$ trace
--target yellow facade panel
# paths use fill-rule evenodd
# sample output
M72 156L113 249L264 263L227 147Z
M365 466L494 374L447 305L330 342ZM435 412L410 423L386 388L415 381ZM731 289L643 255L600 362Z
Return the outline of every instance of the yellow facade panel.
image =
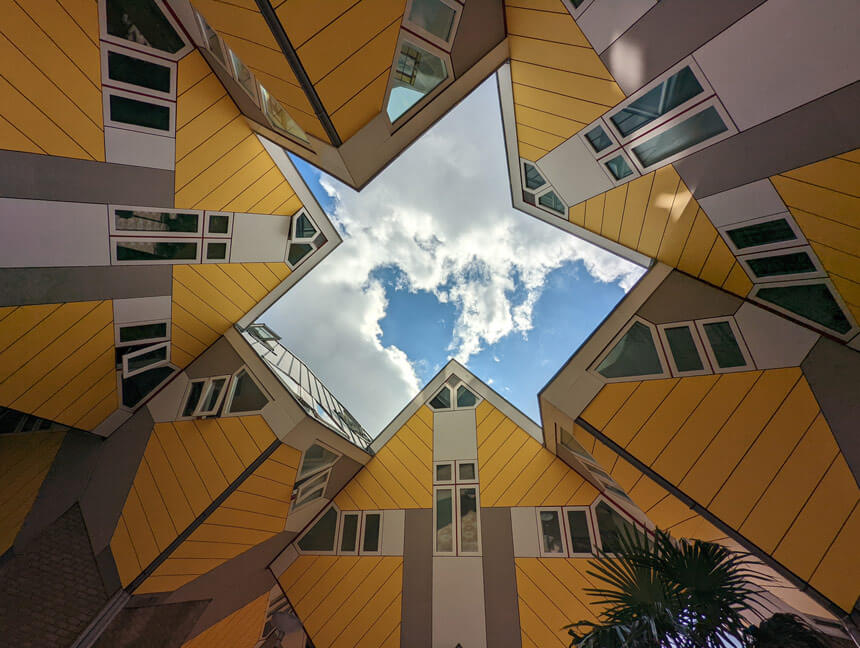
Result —
M582 47L511 35L509 39L511 59L544 66L547 62L552 62L553 66L563 70L590 76L610 81L614 80L596 53L589 47Z
M43 153L46 152L20 131L0 114L0 147L4 150L19 151L33 153Z
M336 130L343 140L348 139L382 111L382 106L390 72L390 68L385 68L369 83L363 87L336 111L331 114L332 122Z
M255 179L253 183L246 187L234 198L223 207L225 211L252 213L283 213L279 206L296 195L288 194L283 185L286 184L279 169L269 165L264 173ZM275 202L289 196L279 203ZM260 156L258 160L265 160ZM297 203L301 204L296 196Z
M562 586L551 569L547 569L536 559L516 559L517 593L521 606L527 608L526 621L522 629L530 636L540 641L540 645L555 645L559 638L563 638L566 633L562 628L570 622L593 616L590 612L566 587Z
M599 194L599 195L587 200L586 203L585 228L593 232L599 233L602 228L602 224L605 200L605 194Z
M699 209L696 216L680 257L677 268L682 271L695 276L699 276L717 237L717 232L703 210Z
M481 478L482 488L482 498L493 482L504 470L508 463L521 449L526 442L525 436L517 433L514 433L504 440L498 449L483 465L479 455L479 474Z
M378 471L375 465L371 467L369 462L368 466L359 471L353 479L353 480L369 497L374 503L374 507L380 509L386 509L404 508L396 503L391 496L375 477L374 473Z
M176 476L183 492L195 517L202 513L212 500L203 483L185 447L180 440L176 430L171 423L155 423L153 433L161 446L173 472Z
M678 378L661 380L643 381L604 427L602 431L610 438L622 446L626 446L635 434L645 423L655 410L677 384Z
M141 505L158 547L159 551L164 551L177 536L182 529L177 529L172 520L154 479L145 455L139 466L134 481L134 488L140 500Z
M274 534L283 530L284 526L284 518L279 516L274 516L230 508L226 503L214 511L207 519L207 522L218 525L255 529L261 531L266 531Z
M568 139L582 128L583 124L566 118L522 105L514 105L516 123L554 134L564 139Z
M507 2L505 10L508 34L529 38L545 40L590 48L590 44L569 14L563 17L555 13L512 6Z
M722 238L717 236L709 254L698 276L705 281L719 287L723 285L728 276L731 269L735 264L735 258Z
M511 60L511 74L513 82L525 86L537 88L600 105L606 110L614 106L624 98L624 94L614 81L597 78L574 72L558 69L554 61L544 61L539 65L517 60Z
M655 171L652 187L643 221L641 233L637 246L638 251L650 257L656 257L661 244L678 191L680 178L670 164Z
M264 46L270 49L278 51L278 46L258 8L242 7L235 3L222 0L198 0L195 5L214 29L224 36L230 36Z
M518 140L518 152L520 157L527 160L534 161L538 161L541 157L547 153L547 151L525 143Z
M628 183L626 200L622 220L619 243L629 248L636 249L638 244L654 178L653 172Z
M299 47L315 34L327 25L335 20L354 4L356 0L331 0L322 4L314 0L278 0L272 3L278 17L294 47Z
M515 104L523 105L538 110L585 124L589 123L601 115L606 110L605 106L577 98L521 84L513 80L513 95Z
M521 124L517 124L517 130L518 140L522 143L528 144L546 151L550 151L563 142L565 139L554 134L543 131Z
M243 469L243 465L215 419L195 419L193 423L211 452L227 482L231 483L238 478Z
M146 460L161 496L177 531L181 532L191 524L195 517L187 498L161 444L157 434L153 433L150 437L145 453Z
M836 275L855 283L860 283L860 264L857 257L819 243L811 242L810 244L816 254L827 272L832 275Z
M792 207L791 212L807 239L827 246L853 256L860 256L860 228L851 226L798 209Z
M582 413L582 418L601 431L638 387L642 383L636 382L625 382L623 383L611 383L604 386Z
M362 586L362 583L382 564L382 558L368 557L350 557L342 562L350 565L348 570L344 577L334 584L315 609L302 620L305 627L319 628L314 637L316 642L322 645L328 645L342 630L351 617L344 607L350 608L350 600Z
M585 225L585 203L583 202L577 205L570 207L568 211L568 221L582 227Z
M856 215L860 209L860 198L855 195L846 194L833 189L814 185L783 176L775 176L770 179L786 205L791 208L795 208L837 221L846 225L856 226ZM855 174L854 185L854 191L856 192L857 180Z
M173 426L187 451L212 501L226 488L228 483L214 458L210 449L203 439L193 421L174 421Z
M749 293L753 285L751 281L741 265L735 261L732 267L722 286L723 289L741 297L746 297Z
M136 555L141 568L148 566L159 554L159 549L134 485L132 485L125 503L121 516L124 521ZM125 587L136 575L135 573L129 580L122 583Z
M692 228L699 207L686 185L681 181L675 196L657 256L659 260L673 267L678 265L685 244Z
M74 426L78 418L86 414L87 408L95 405L97 401L92 398L103 399L112 389L116 394L115 354L113 348L107 348L92 362L88 365L69 382L51 396L38 410L40 416L66 424Z
M782 173L781 176L813 185L851 196L860 197L860 167L857 163L838 157L832 157L803 167Z
M110 548L121 582L125 584L131 582L141 572L143 568L139 563L127 529L124 521L121 516L118 524L110 543Z
M552 461L545 470L532 480L532 484L525 492L517 504L520 506L536 506L551 505L549 498L554 492L570 469L564 462L556 457L552 457L551 452Z
M175 195L176 207L184 208L219 210L246 187L234 182L240 171L256 157L261 154L262 146L256 136L250 133L246 124L240 120L236 121L197 149L183 161L187 163L191 158L208 151L210 142L217 141L215 148L221 149L219 156L214 158L207 158L204 163L205 167L193 170L194 175L188 178L188 182L180 187L179 182L187 177L188 168L187 164L177 165L177 190ZM222 140L221 133L225 134L224 138L236 136L240 137L238 143L231 139ZM235 122L236 132L228 133Z
M847 612L851 612L860 592L860 563L857 559L857 548L860 544L860 508L855 507L845 524L810 578L810 584Z
M99 40L98 10L96 4L88 0L60 0L56 2L27 3L24 8L36 24L40 25L59 49L67 55L83 72L94 85L99 86L101 78L98 52Z
M605 193L605 201L600 231L596 232L614 241L618 241L620 236L621 226L627 194L627 184L615 188Z
M540 444L530 437L527 437L507 463L503 465L499 473L488 481L484 478L486 473L480 475L481 479L481 492L482 506L506 505L503 502L511 502L516 503L525 493L528 485L518 478L530 463L544 450ZM517 490L510 490L515 486ZM517 436L520 436L519 428ZM523 431L521 435L527 435Z

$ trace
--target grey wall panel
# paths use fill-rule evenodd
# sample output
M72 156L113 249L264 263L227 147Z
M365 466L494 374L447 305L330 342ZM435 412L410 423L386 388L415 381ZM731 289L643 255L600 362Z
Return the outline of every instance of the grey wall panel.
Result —
M519 617L512 527L510 509L506 508L482 508L481 513L481 533L482 541L487 645L496 648L521 648L521 637Z
M427 648L431 647L432 633L433 563L433 550L432 509L407 509L405 515L401 635L401 646L413 648Z
M111 203L140 206L172 207L174 203L174 171L144 167L115 164L11 151L0 151L0 196L6 197L93 203Z
M188 366L185 371L189 379L205 378L212 376L234 374L243 364L243 360L223 336L217 340Z
M471 648L493 648L487 643L484 601L483 565L482 558L477 556L435 556L433 560L433 629L432 648L448 648L459 645Z
M675 167L696 198L705 197L860 147L860 123L856 118L857 107L860 103L860 81L820 98L702 150L675 163Z
M128 266L30 268L0 268L0 306L145 297L172 295L172 265L149 265L136 267Z
M636 314L656 324L730 315L734 314L743 302L741 299L680 272L674 270L650 296Z
M450 411L434 412L434 428L433 451L434 461L477 459L477 439L475 410L456 410Z
M711 2L707 0L661 0L600 54L601 58L624 92L629 95L663 72L762 3L765 0L724 0L720 2Z
M469 0L463 8L455 40L452 47L451 56L455 76L460 76L488 53L506 37L504 9L503 3L496 0Z
M328 499L333 499L338 492L344 487L361 468L362 464L346 456L342 456L334 465L325 490L324 497Z
M856 480L860 486L860 436L857 432L860 419L860 354L832 340L821 337L801 365L804 374L817 400L835 438Z
M577 18L576 22L596 52L601 53L656 4L656 0L626 0L622 2L594 2L588 6L582 14Z
M745 301L735 315L737 324L758 369L766 369L799 366L820 337L819 334L786 318Z

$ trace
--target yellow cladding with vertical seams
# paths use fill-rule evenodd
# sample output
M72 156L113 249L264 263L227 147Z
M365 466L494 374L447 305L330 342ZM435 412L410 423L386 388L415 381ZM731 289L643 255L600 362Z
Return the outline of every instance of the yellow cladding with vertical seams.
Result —
M318 648L394 648L400 646L400 639L403 557L361 556L302 556L297 558L278 579L280 584L314 644Z
M0 477L3 485L0 489L0 556L11 547L25 519L37 496L42 483L49 470L65 436L65 432L52 432L46 431L11 435L7 434L0 436Z
M188 641L182 644L182 648L254 648L261 636L266 617L268 598L268 592L219 621Z
M8 307L0 309L0 406L5 406L64 424L88 430L93 429L118 407L114 348L113 313L111 300Z
M0 149L12 150L99 161L105 161L97 4L96 0L41 0L37 2L23 2L19 0L0 0L0 61L0 97Z
M342 510L365 510L432 508L433 414L425 404L415 413L335 497L334 502Z
M286 263L236 263L230 264L173 265L172 321L171 326L171 362L181 368L186 366L291 273Z
M860 531L857 521L860 492L800 367L606 385L584 411L581 417L740 533L845 610L850 610L860 593L860 572L850 553L860 542ZM655 523L671 528L692 518L694 513L653 482L641 479L601 443L594 445L595 456Z
M857 216L860 207L860 149L833 157L772 177L771 181L785 203L856 320L860 321L860 238Z
M111 548L123 586L127 585L163 551L252 463L276 440L274 434L261 416L249 416L159 423L155 424L111 541ZM289 458L283 461L294 472L298 462L298 451L284 447Z
M535 162L623 99L624 95L560 0L550 0L539 3L507 0L505 9L511 56L511 72L519 153L521 157Z
M175 207L182 208L273 214L291 216L301 207L301 202L230 97L199 52L194 51L179 62L176 136Z
M598 494L598 490L487 401L482 401L476 409L477 432L481 506L488 507L590 505Z

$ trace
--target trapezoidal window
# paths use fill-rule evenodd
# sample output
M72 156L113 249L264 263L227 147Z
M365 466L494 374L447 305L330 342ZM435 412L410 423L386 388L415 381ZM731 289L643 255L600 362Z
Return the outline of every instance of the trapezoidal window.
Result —
M115 37L171 54L175 54L185 47L184 41L153 0L105 0L107 33Z
M438 56L408 41L402 41L392 75L392 84L387 103L386 110L389 120L393 123L402 117L419 102L449 77L445 61Z
M122 403L125 408L134 408L170 378L176 370L173 366L160 366L154 368L145 370L130 377L122 379Z
M543 207L560 215L566 215L566 206L558 197L554 191L551 190L539 196L538 203Z
M440 410L441 409L450 409L452 406L451 392L450 388L446 385L430 400L429 404L432 409Z
M196 235L200 234L200 228L202 220L202 214L193 212L167 212L136 209L117 209L113 210L114 232L147 232Z
M651 376L656 377L664 375L665 371L657 347L655 336L650 326L638 320L634 321L596 367L596 372L607 379L619 379Z
M172 77L174 73L174 68L143 59L139 56L134 56L114 50L108 50L107 55L107 75L110 80L123 84L137 86L163 94L170 94L173 89Z
M571 555L591 555L593 551L588 511L587 509L565 509L565 522L567 527L568 539L570 544L569 549Z
M697 331L692 323L674 323L659 326L661 337L664 343L664 348L668 350L667 356L674 375L696 375L709 372L710 367L704 358L705 354Z
M622 538L629 538L642 537L643 533L630 521L604 501L600 500L594 507L601 547L604 553L618 553L621 549Z
M459 15L459 6L448 0L411 0L406 18L411 27L436 44L448 50L453 39Z
M754 295L757 299L770 304L785 312L796 315L817 325L841 335L847 335L854 327L826 282L806 282L792 285L770 285L758 288Z
M281 103L272 95L268 91L262 84L258 84L259 88L261 101L264 112L272 126L277 129L295 137L307 143L308 141L306 134L291 117Z
M545 185L546 181L534 165L528 162L523 162L523 169L524 181L527 188L531 190L536 190Z
M733 247L738 251L754 251L760 249L766 249L793 244L799 240L798 234L792 226L787 217L772 217L755 223L725 228L725 233Z
M258 412L263 409L268 402L268 398L246 369L242 368L235 374L231 383L230 392L225 409L226 414Z
M457 387L457 401L456 399L457 408L467 408L475 406L477 402L477 398L473 392L469 390L466 386L461 384L461 385Z
M730 371L737 371L752 368L752 362L748 352L740 337L740 333L732 319L698 320L696 324L706 344L707 353L713 364L715 371L719 373Z
M728 131L729 129L716 107L711 106L685 119L630 149L645 170L688 150L697 145Z
M298 546L302 551L311 552L323 552L330 553L334 552L339 517L338 512L334 507L330 507L304 535L298 542Z
M315 443L306 450L303 457L301 466L297 478L301 479L333 465L339 459L341 455L319 444Z

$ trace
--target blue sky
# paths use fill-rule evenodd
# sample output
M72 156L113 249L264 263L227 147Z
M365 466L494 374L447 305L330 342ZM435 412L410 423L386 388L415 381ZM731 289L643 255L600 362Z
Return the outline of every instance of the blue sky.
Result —
M282 341L305 361L372 434L376 434L452 356L537 422L537 393L644 272L641 268L512 208L495 80L491 77L358 193L297 158L293 159L318 201L344 237L344 242L261 318L282 336Z

